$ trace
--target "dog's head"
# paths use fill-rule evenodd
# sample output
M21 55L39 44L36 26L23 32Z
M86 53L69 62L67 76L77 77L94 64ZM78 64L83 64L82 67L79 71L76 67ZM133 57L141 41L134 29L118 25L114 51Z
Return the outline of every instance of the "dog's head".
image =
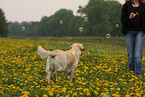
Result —
M82 44L78 43L73 43L75 44L71 45L70 50L71 48L75 48L75 47L79 48L79 49L81 52L80 56L81 54L82 56L82 51L85 51L85 48Z

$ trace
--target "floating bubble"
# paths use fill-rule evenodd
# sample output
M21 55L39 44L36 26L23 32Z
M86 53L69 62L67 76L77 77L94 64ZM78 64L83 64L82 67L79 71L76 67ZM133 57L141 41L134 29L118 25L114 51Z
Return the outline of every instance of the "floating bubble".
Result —
M60 24L63 24L63 22L64 21L60 20Z
M119 26L119 24L116 24L116 28L120 27Z
M106 33L106 38L110 38L111 35L108 33L107 35Z
M24 25L22 28L23 32L25 29Z
M88 21L88 17L84 17L84 21Z
M81 33L83 31L83 27L80 27L79 30Z

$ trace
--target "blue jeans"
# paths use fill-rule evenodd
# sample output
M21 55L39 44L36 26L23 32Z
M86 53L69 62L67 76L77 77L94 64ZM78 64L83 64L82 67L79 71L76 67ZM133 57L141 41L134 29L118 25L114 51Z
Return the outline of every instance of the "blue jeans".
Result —
M142 64L143 66L142 61L142 55L144 44L144 38L143 31L128 31L128 32L124 37L127 49L128 55L128 61L129 71L135 71L133 72L137 75L142 75Z

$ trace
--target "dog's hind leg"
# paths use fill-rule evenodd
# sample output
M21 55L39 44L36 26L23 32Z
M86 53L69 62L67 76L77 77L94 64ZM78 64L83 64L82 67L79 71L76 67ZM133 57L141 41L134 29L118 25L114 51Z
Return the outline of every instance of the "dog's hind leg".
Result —
M47 71L47 76L48 84L50 84L50 79L52 72L52 70L48 70L50 71Z
M56 83L57 77L57 71L55 71L53 75L54 77L53 81Z
M75 70L71 70L71 72L69 82L75 81L74 80L74 78Z

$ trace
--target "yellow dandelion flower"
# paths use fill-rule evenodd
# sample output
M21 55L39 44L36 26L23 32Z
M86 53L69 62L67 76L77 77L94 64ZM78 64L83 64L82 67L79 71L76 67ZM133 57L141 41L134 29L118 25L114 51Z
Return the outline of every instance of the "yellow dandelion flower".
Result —
M136 93L136 96L141 97L141 94L140 93Z
M130 95L125 95L125 97L130 97Z
M53 96L53 92L50 91L49 94L49 96Z
M35 95L35 97L38 97L38 95Z
M48 97L47 94L44 94L43 97Z
M81 92L78 94L83 95L83 93Z
M120 88L115 89L119 91L120 91Z
M74 95L72 96L77 96L77 92L76 92L72 94Z
M87 96L91 96L90 92L87 92Z

